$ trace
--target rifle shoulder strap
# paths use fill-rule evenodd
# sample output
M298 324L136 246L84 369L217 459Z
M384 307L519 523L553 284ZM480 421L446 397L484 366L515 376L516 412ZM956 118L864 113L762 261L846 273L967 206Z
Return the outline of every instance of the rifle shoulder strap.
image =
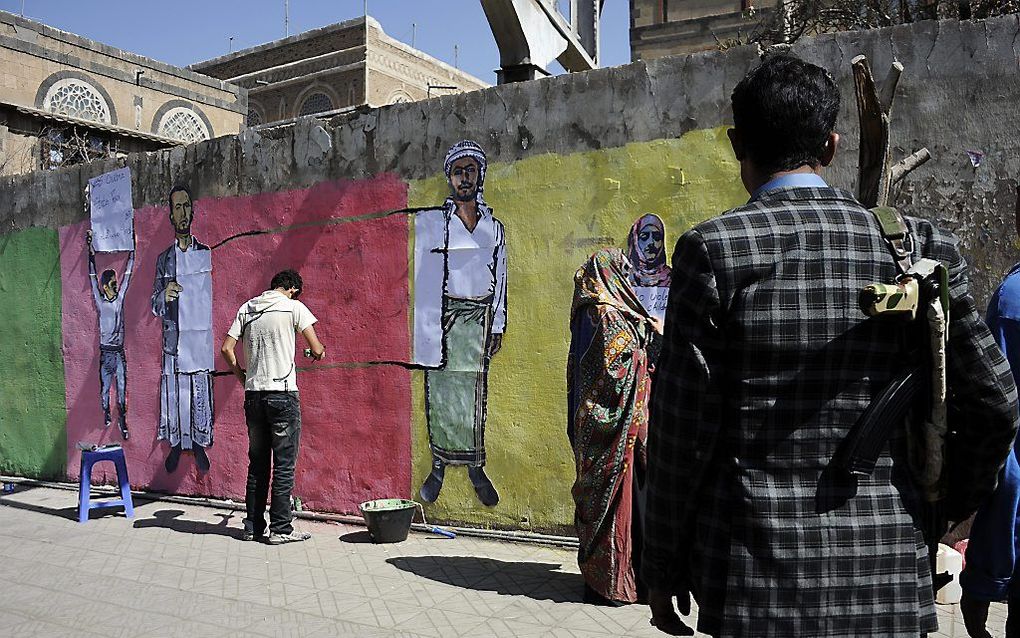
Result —
M879 224L883 238L887 244L899 270L900 275L905 275L912 265L913 239L909 229L904 219L897 209L887 206L878 206L870 210Z

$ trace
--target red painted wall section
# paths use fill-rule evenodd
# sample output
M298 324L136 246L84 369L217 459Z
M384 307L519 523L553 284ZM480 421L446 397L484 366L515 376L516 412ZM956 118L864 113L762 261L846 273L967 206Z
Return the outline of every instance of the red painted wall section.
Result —
M217 351L240 304L267 289L273 274L288 267L300 271L305 285L301 299L319 320L315 330L328 352L324 362L313 362L300 356L305 342L298 336L298 378L302 407L301 446L294 492L311 509L353 513L361 500L410 496L411 372L400 366L370 364L374 361L408 361L410 357L408 267L408 221L405 215L373 216L406 207L408 185L395 176L383 175L367 180L322 183L306 189L236 198L204 199L197 192L192 233L213 250L213 315L217 370L227 370ZM247 468L247 434L243 413L243 389L232 375L214 377L214 444L208 451L212 468L205 474L199 473L190 454L185 452L175 473L168 474L162 465L169 449L167 442L158 440L161 325L150 309L156 257L174 241L166 207L135 210L136 258L133 277L125 297L125 343L129 440L124 444L132 485L165 492L243 499ZM79 471L78 442L120 442L113 396L114 425L105 431L99 397L98 322L87 278L86 221L61 229L61 273L63 281L63 333L68 419L68 474L76 481ZM97 254L97 272L110 268L123 273L126 254ZM113 481L112 467L95 473L98 480ZM261 229L271 232L229 239L235 235Z

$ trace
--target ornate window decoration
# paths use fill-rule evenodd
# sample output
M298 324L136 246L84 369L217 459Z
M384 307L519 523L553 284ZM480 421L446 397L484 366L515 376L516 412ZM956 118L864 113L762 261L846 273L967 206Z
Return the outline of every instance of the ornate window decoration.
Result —
M174 107L166 112L161 118L158 128L158 135L180 141L187 144L210 139L210 134L208 128L199 115L191 109L186 107Z
M402 90L397 90L392 93L389 98L388 102L389 104L408 103L413 101L410 95L406 92Z
M320 92L315 92L304 99L299 110L298 116L304 116L333 110L334 106L330 97L324 93Z
M107 124L111 123L110 108L102 94L94 87L82 80L74 78L67 78L55 82L48 90L43 101L44 109L51 112L80 119Z

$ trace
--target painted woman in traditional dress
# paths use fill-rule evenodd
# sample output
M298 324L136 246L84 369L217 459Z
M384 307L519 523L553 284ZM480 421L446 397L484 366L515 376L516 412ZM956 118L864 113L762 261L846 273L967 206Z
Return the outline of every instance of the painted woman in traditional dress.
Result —
M638 300L629 281L630 263L619 249L603 249L594 254L575 274L575 290L571 313L571 340L567 369L568 405L567 432L574 452L577 476L571 492L575 503L575 527L579 540L578 563L585 581L585 602L608 604L638 602L639 590L636 576L641 544L641 517L638 505L638 486L643 480L650 385L648 349L660 326Z
M627 247L632 269L630 278L632 285L644 287L669 287L671 278L671 270L666 260L664 223L657 215L650 213L644 215L635 221L628 236Z

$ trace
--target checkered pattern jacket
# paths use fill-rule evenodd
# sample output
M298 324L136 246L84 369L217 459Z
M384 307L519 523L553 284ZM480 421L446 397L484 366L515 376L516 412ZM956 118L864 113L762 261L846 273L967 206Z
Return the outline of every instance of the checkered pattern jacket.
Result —
M699 604L699 630L717 636L915 637L937 629L925 543L910 514L918 500L904 461L902 432L893 436L872 475L856 481L826 468L838 445L873 398L901 368L903 354L917 337L904 322L867 318L857 306L858 291L868 283L893 281L897 270L874 217L847 193L831 188L779 188L686 232L676 244L663 350L654 377L649 430L648 506L643 576L649 587L691 591ZM966 267L953 236L920 219L909 218L915 241L914 258L940 259L950 270L951 322L948 352L948 384L968 418L973 444L961 451L968 474L958 478L990 492L1016 432L1016 392L1009 368L978 315L968 289Z

